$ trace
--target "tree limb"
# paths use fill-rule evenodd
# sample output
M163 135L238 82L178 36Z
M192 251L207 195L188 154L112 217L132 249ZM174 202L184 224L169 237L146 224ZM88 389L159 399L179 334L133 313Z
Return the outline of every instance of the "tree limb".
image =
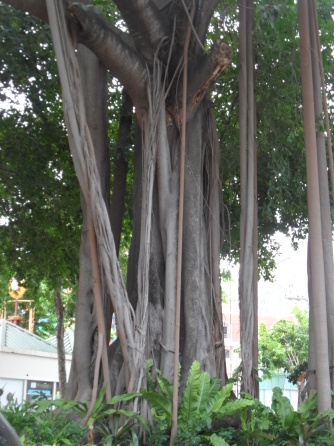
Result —
M45 0L1 0L1 3L6 4L15 8L16 9L26 12L44 21L44 22L48 22L48 17L46 7Z
M68 11L75 27L75 31L79 42L87 46L98 58L101 62L122 84L134 103L134 106L140 109L147 106L146 90L147 72L146 66L144 61L140 56L120 35L120 34L111 23L106 20L102 14L96 12L95 8L91 7L82 7L78 4L73 4L69 6Z
M220 2L220 0L207 0L201 1L201 0L197 3L199 3L198 10L194 19L198 18L199 22L197 24L195 20L195 26L197 30L198 35L202 42L204 40L207 32L209 23L211 19L215 9Z
M148 60L153 60L155 50L167 34L165 28L165 21L160 10L152 0L114 0L114 2L118 8L127 24L138 51Z
M217 80L222 74L231 62L233 55L232 49L226 42L216 42L209 55L204 55L196 64L197 75L193 77L193 81L189 88L190 106L187 118L192 117L209 89Z

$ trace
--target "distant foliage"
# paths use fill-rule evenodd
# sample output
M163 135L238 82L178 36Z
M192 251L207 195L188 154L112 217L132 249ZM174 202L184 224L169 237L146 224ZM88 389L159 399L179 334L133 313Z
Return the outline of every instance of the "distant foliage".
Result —
M285 373L289 375L290 381L296 384L299 374L307 369L308 347L308 317L306 313L295 308L293 312L296 321L286 320L279 320L271 329L267 329L264 324L260 324L259 335L259 368L264 372L264 379L278 373Z

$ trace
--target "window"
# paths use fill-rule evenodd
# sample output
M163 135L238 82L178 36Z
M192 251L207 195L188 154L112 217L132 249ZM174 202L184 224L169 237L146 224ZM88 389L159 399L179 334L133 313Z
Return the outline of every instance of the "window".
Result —
M226 359L230 358L230 350L226 349L225 352L225 357Z
M33 381L28 380L27 383L27 388L26 401L30 401L37 398L38 397L43 396L48 399L52 399L53 387L53 383L51 382Z

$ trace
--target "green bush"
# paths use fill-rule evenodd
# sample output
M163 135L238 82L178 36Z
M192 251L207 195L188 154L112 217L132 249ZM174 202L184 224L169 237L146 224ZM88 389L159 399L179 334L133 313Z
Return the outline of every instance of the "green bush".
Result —
M9 404L0 410L18 434L22 442L23 446L34 446L38 445L45 446L50 445L54 446L63 445L78 445L87 431L87 428L83 428L76 422L68 418L68 414L63 412L50 410L50 407L40 413L39 408L39 401L35 401L31 403L27 402L20 404Z

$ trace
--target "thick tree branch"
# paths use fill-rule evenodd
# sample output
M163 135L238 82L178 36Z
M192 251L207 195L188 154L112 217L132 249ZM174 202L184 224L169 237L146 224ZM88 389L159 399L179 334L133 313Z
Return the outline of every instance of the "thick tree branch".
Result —
M114 2L118 8L127 24L137 49L143 56L146 60L153 60L153 56L156 49L167 34L165 30L165 22L160 11L152 0L114 0Z
M211 86L215 83L232 61L233 53L232 49L226 42L217 42L213 47L210 54L203 56L196 64L196 76L192 77L193 82L189 87L189 94L190 100L188 118L192 116L195 112Z
M198 56L203 54L203 47L211 18L217 5L220 0L195 0L195 10L192 25L193 32L192 35L189 50L189 61L195 60ZM192 4L192 0L181 0L175 2L174 11L174 15L177 21L177 42L178 40L180 54L182 55L186 30L189 23L189 13L186 12L190 10Z
M9 5L17 9L28 13L44 21L44 22L48 22L48 17L46 7L45 0L1 0L1 4L2 3Z
M204 41L206 34L208 30L208 26L215 10L217 6L220 2L220 0L207 0L199 2L199 7L196 16L198 22L195 24L199 38Z
M94 8L83 8L77 4L72 4L68 9L74 25L76 34L79 42L87 46L98 58L101 62L123 85L137 109L145 108L147 104L146 93L147 69L144 61L138 53L122 38L117 30L106 20L102 14L97 13Z

